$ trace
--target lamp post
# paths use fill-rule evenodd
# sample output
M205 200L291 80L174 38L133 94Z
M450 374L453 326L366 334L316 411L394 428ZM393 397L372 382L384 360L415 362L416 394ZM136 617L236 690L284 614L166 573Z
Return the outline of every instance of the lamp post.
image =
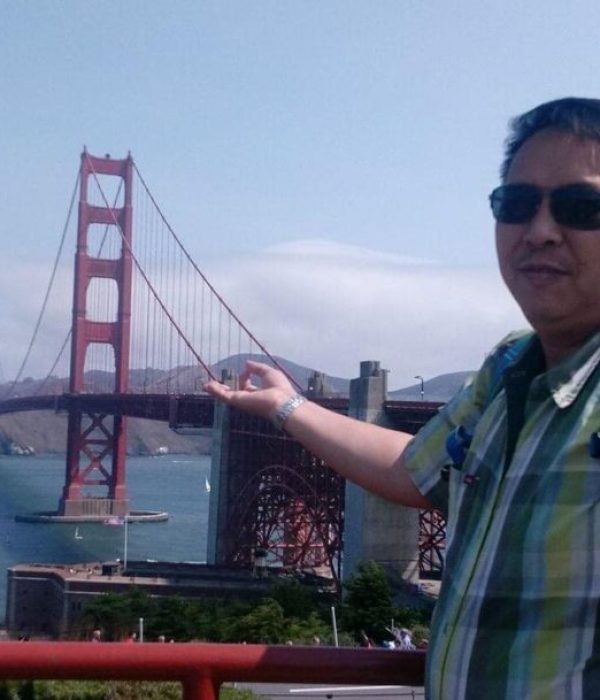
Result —
M420 375L415 375L414 379L419 379L420 381L420 391L421 399L423 402L424 398L424 380L422 376Z

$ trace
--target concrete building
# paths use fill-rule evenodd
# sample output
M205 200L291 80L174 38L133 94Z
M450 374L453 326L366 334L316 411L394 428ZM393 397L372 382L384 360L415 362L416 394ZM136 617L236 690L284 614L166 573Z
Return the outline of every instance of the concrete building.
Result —
M86 603L106 593L124 593L134 585L152 597L169 597L177 595L182 598L199 600L236 598L255 600L265 595L273 584L280 579L272 572L264 571L234 570L194 563L178 563L143 561L128 562L126 573L118 562L59 565L29 564L11 567L8 571L8 584L6 618L6 628L11 636L31 635L60 639L76 635L80 628L81 619Z

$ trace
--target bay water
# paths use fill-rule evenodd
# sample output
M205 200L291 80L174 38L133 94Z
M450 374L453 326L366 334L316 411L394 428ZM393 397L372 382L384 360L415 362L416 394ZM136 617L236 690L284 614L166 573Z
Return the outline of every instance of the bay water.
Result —
M35 563L69 563L107 561L123 558L125 527L106 526L100 523L65 524L46 524L15 522L15 515L35 511L56 510L64 483L65 456L0 456L0 620L4 619L6 603L7 568L16 564ZM126 478L131 510L155 510L169 512L169 521L154 523L128 523L128 560L190 561L206 562L206 551L209 496L206 486L210 477L210 457L202 455L168 455L155 457L128 457Z

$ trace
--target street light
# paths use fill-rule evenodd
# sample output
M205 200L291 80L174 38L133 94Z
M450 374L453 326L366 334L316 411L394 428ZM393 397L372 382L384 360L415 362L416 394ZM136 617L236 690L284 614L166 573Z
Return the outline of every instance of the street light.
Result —
M424 398L424 380L422 376L420 375L415 375L414 378L420 380L420 389L421 399L423 402Z

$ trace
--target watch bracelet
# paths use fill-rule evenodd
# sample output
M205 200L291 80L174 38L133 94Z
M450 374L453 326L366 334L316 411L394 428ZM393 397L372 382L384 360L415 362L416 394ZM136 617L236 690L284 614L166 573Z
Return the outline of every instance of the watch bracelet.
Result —
M306 402L306 398L298 393L296 393L286 400L274 413L271 418L272 422L277 429L283 431L285 423L291 414L301 405Z

